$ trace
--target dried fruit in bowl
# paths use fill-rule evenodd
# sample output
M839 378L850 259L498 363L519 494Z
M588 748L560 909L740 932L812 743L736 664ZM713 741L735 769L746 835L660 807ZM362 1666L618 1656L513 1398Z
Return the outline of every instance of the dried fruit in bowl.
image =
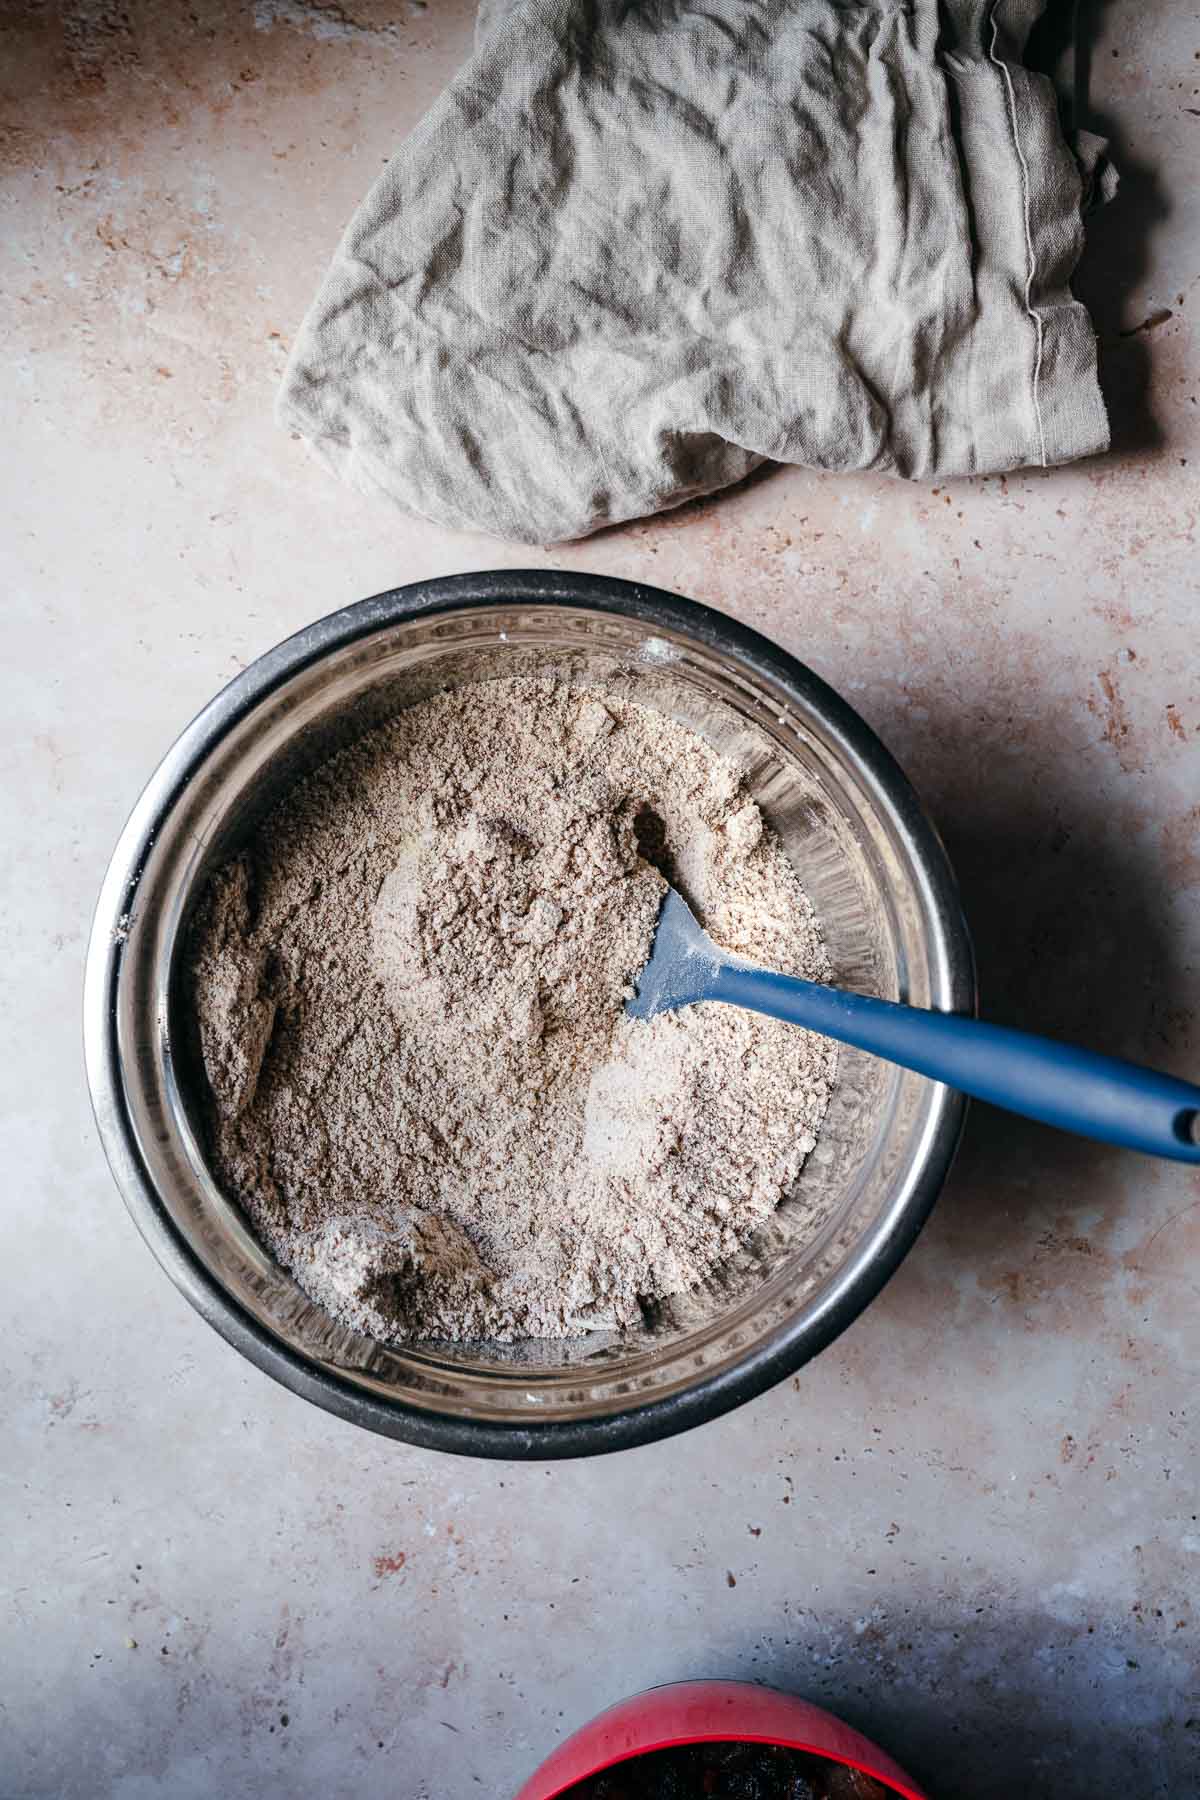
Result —
M625 1761L573 1787L562 1800L888 1800L889 1790L864 1772L782 1746L737 1742L720 1742L679 1746Z

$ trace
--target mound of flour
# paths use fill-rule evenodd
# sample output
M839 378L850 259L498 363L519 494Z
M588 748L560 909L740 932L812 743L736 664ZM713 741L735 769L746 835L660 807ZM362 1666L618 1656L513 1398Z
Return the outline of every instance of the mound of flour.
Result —
M811 906L732 765L668 716L573 681L520 677L459 687L409 709L342 752L289 793L241 855L215 876L197 918L189 973L208 1079L211 1150L220 1181L312 1298L349 1325L385 1340L562 1337L639 1320L642 1303L690 1289L730 1256L790 1188L815 1140L837 1063L833 1046L793 1027L709 1003L644 1023L622 1012L649 949L667 872L719 943L796 974L825 979L830 968Z

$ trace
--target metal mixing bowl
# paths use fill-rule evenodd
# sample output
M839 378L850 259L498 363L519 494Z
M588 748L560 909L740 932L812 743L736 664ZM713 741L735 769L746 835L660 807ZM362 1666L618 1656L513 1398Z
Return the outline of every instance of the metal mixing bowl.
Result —
M947 1174L965 1108L956 1092L844 1049L834 1098L796 1191L742 1254L702 1289L649 1310L641 1328L563 1343L385 1346L335 1324L264 1250L207 1168L198 1100L202 1078L180 973L189 918L207 879L289 784L374 722L449 684L523 670L566 669L675 715L738 761L817 907L839 983L924 1006L969 1011L975 1002L971 948L946 855L903 775L865 724L809 670L756 634L712 611L637 584L574 574L501 572L416 583L324 618L265 655L227 686L184 732L151 779L117 845L98 903L87 964L84 1042L101 1141L129 1209L160 1262L204 1317L246 1356L294 1391L351 1421L423 1445L477 1455L541 1458L612 1450L670 1434L720 1414L790 1373L830 1342L874 1297L912 1244Z

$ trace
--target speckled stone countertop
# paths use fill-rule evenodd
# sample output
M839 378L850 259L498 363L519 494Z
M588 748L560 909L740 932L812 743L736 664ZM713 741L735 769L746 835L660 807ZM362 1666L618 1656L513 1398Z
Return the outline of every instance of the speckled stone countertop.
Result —
M339 231L375 171L468 49L469 0L196 0L193 6L26 1L0 14L5 659L2 750L4 1452L0 1788L6 1796L504 1798L562 1733L615 1697L656 1681L720 1673L773 1681L824 1700L885 1743L940 1795L1187 1796L1200 1766L1199 1180L1192 1174L975 1111L954 1177L918 1249L870 1312L797 1380L692 1436L592 1464L503 1467L441 1459L368 1437L287 1395L229 1351L170 1287L126 1219L92 1130L78 1052L81 970L90 903L125 811L160 752L227 676L292 629L350 600L426 574L528 561L648 579L739 615L807 659L875 724L925 793L961 873L991 1013L1196 1075L1200 1068L1200 666L1196 522L1200 493L1200 21L1194 7L1090 5L1093 121L1113 136L1125 189L1095 224L1080 287L1097 316L1118 447L1086 466L930 488L775 472L724 498L542 556L436 532L344 492L271 422L271 400L286 346Z

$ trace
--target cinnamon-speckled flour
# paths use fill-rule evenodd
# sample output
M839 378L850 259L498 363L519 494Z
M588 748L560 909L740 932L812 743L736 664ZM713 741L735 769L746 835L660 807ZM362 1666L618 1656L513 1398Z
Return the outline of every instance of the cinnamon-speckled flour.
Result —
M794 1027L712 1003L642 1022L622 1012L652 938L667 869L718 943L799 975L827 979L829 966L810 903L731 764L667 716L566 678L519 677L463 686L412 707L338 755L289 793L238 858L216 875L197 919L191 976L209 1084L212 1151L220 1180L306 1291L342 1321L382 1339L565 1337L638 1320L642 1302L690 1289L729 1257L790 1189L816 1136L836 1066L833 1046Z

